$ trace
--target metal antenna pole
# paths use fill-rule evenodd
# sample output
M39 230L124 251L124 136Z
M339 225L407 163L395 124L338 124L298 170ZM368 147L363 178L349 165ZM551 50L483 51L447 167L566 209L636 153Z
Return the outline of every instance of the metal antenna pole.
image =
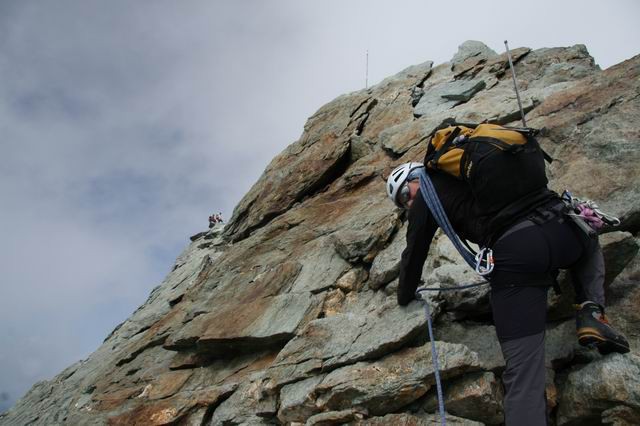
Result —
M369 55L368 50L367 48L366 55L366 71L365 84L365 88L368 88L368 69Z
M525 116L522 105L517 84L515 71L514 68L507 41L506 39L504 42L512 75L515 90L518 104L521 114L522 122L524 127L528 127L525 120Z

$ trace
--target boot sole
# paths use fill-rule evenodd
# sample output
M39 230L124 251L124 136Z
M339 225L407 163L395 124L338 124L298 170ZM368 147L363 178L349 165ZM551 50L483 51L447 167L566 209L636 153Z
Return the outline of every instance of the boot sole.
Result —
M630 350L629 346L626 346L617 342L607 339L599 333L597 329L585 327L578 331L578 341L581 346L595 348L603 355L613 352L622 353L628 353Z

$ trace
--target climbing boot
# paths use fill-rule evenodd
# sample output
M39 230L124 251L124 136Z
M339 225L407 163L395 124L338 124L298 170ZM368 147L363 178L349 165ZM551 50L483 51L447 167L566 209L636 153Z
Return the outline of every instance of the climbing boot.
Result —
M578 310L576 317L576 322L578 341L580 345L590 347L596 347L601 354L607 354L612 352L625 353L630 351L629 344L625 337L614 329L609 323L607 318L604 313L604 308L596 303L587 301L577 306Z

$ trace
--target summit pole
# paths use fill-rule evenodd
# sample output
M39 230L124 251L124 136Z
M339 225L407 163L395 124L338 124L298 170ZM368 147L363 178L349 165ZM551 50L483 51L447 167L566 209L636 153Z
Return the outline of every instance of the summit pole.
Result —
M367 48L366 55L366 68L365 83L365 87L367 90L368 86L368 72L369 54L369 53Z

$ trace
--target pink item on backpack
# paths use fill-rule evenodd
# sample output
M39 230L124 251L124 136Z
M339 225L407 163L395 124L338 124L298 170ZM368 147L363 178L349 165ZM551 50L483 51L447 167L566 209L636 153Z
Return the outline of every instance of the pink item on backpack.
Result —
M600 230L604 226L604 222L601 218L597 216L596 212L590 208L588 206L586 203L581 203L577 205L577 209L579 210L578 215L586 222L595 230Z

